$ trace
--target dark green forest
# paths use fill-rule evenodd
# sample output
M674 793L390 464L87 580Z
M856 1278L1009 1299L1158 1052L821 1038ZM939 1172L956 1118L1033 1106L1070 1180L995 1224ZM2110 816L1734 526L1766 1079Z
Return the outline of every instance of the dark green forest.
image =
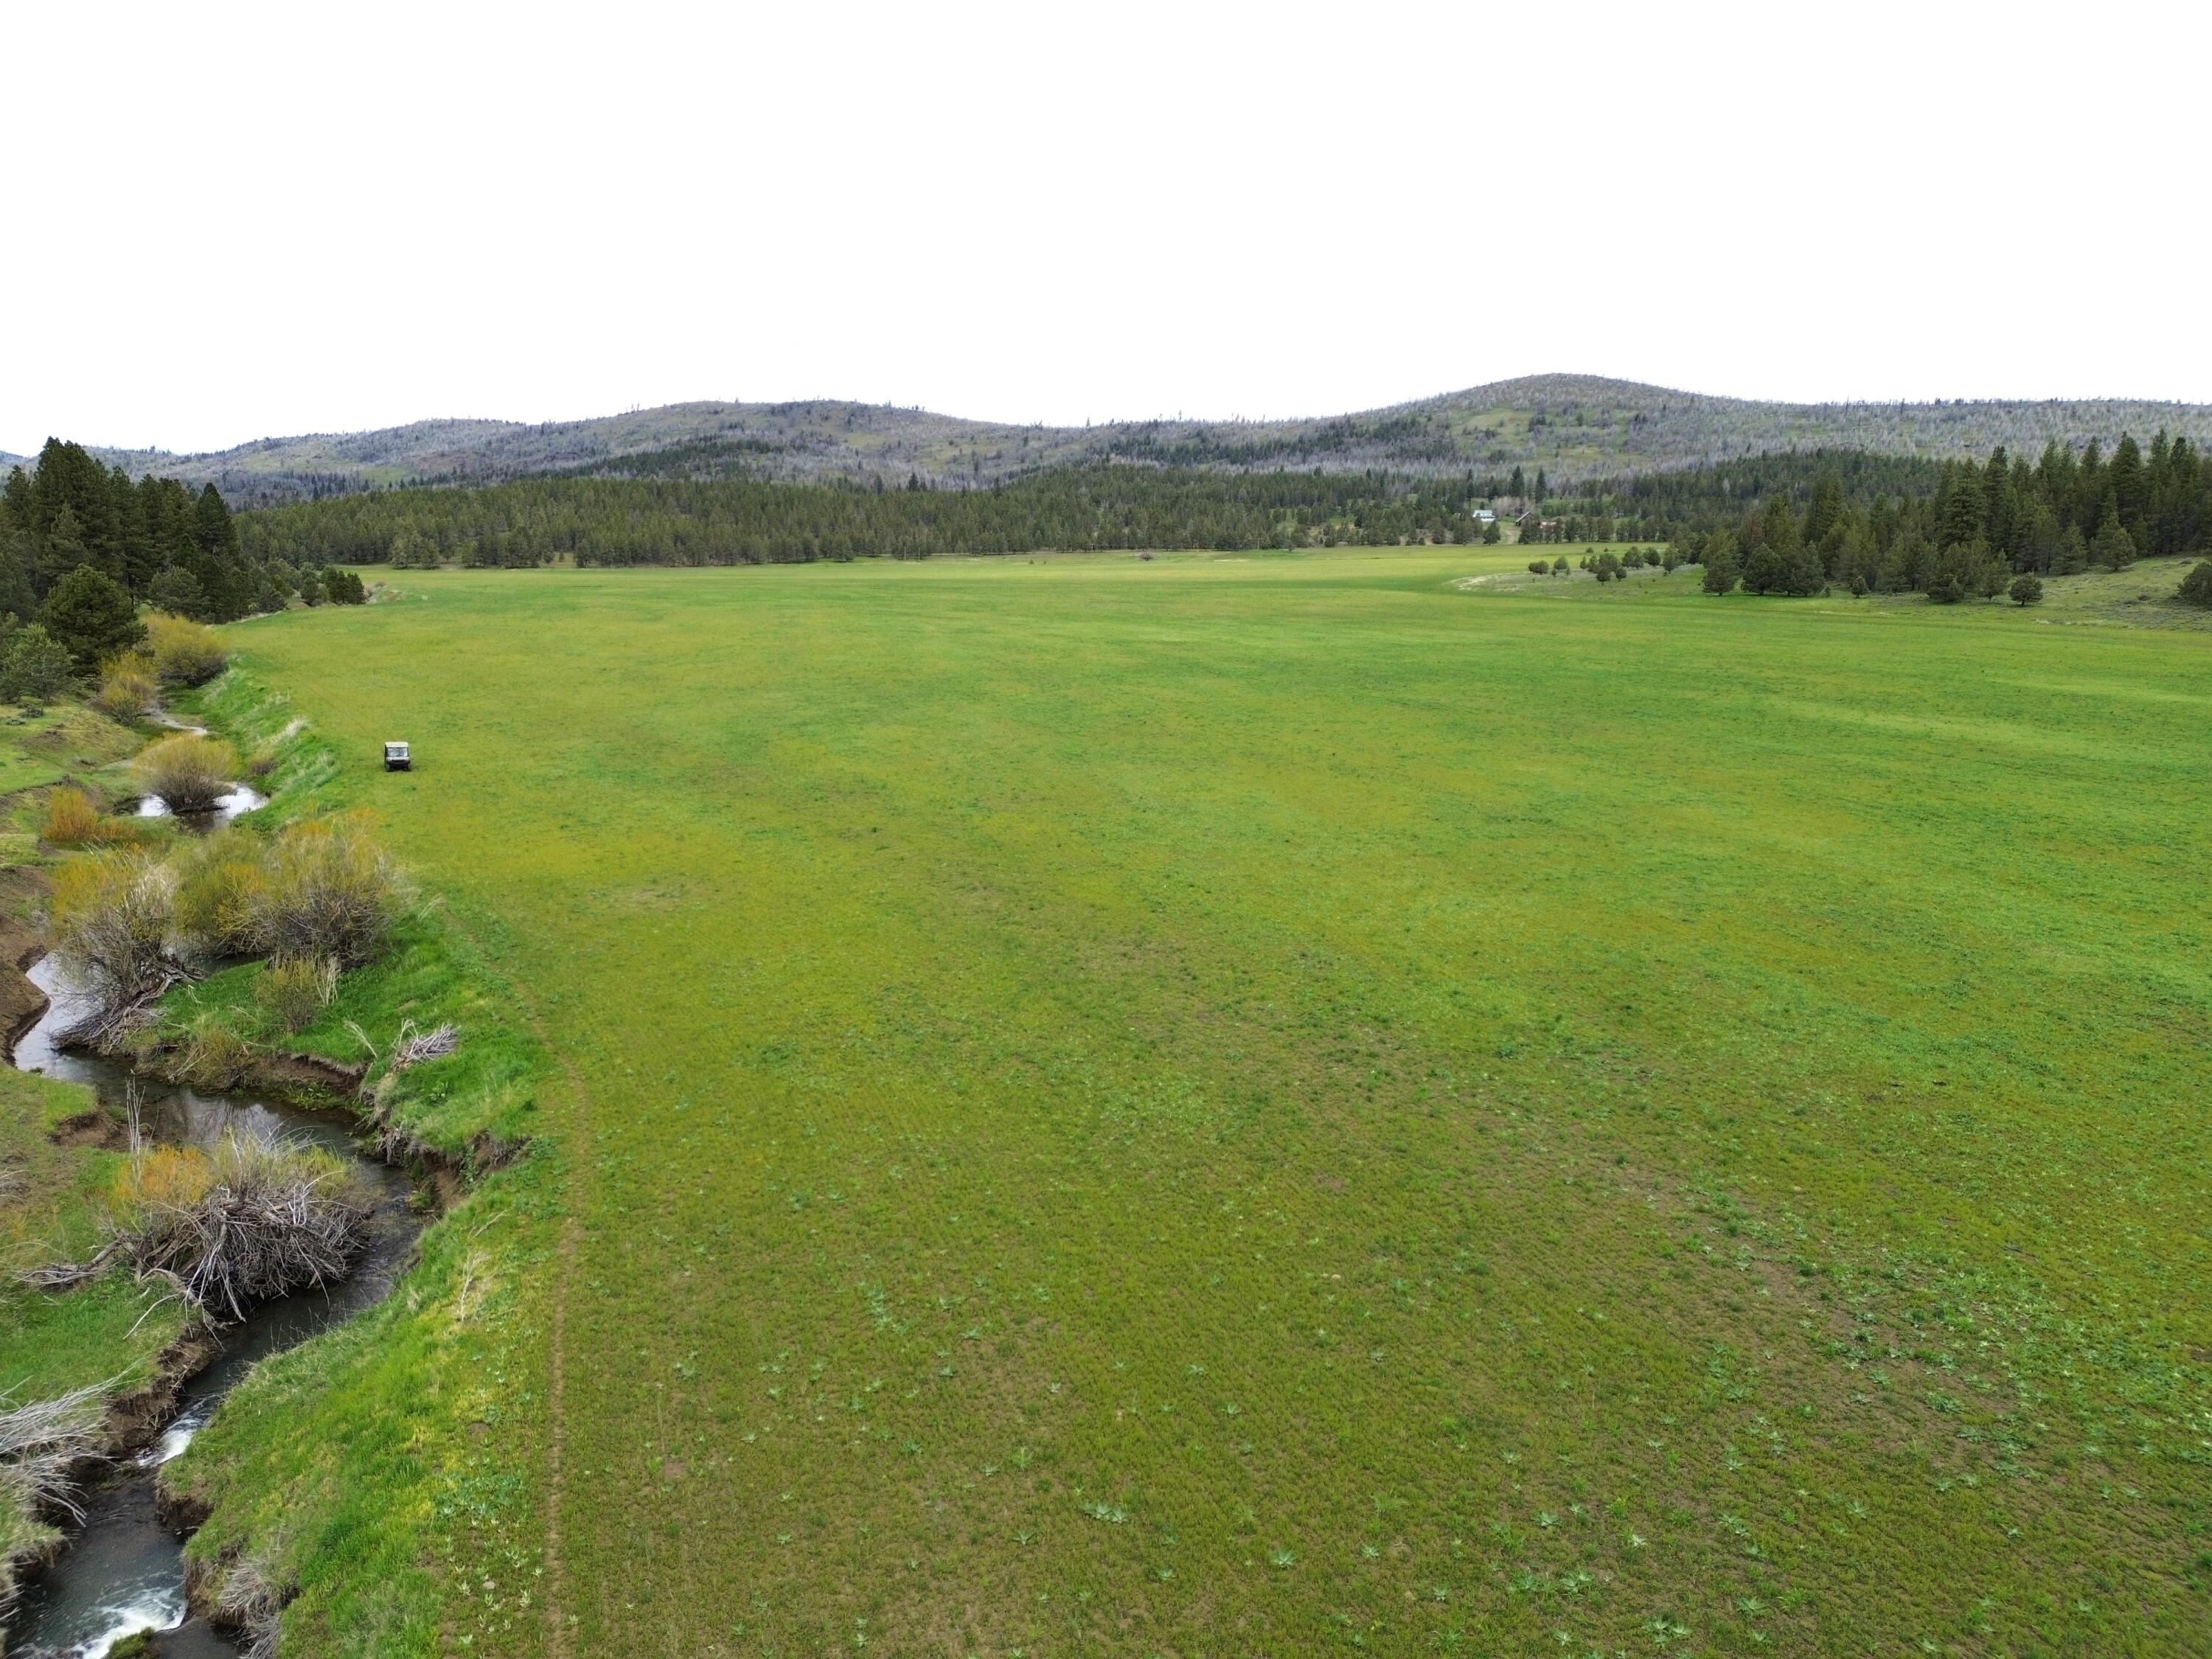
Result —
M995 488L958 489L793 483L742 479L541 477L475 489L429 487L376 492L255 511L240 520L249 554L267 560L527 567L565 558L585 565L714 565L883 556L906 558L1028 551L1200 547L1228 550L1309 544L1395 544L1402 541L1468 541L1480 534L1468 503L1487 488L1474 480L1398 480L1382 474L1233 474L1115 465L1050 470Z
M1759 592L1811 592L1832 583L1868 590L1994 594L2014 573L2063 574L2212 544L2212 473L2191 444L2159 435L2145 451L2131 436L2077 453L2054 444L2033 464L1997 450L1984 465L1823 451L1765 455L1716 466L1621 477L1569 498L1548 498L1544 475L1445 479L1307 471L1251 473L1121 465L1055 468L988 489L889 488L737 478L547 477L475 488L426 485L256 510L239 520L249 562L291 570L337 562L527 567L564 560L587 565L708 565L836 559L1190 547L1224 550L1474 541L1486 534L1473 509L1492 501L1527 541L1567 543L1678 541L1722 578Z
M1113 464L1051 468L992 488L954 489L733 477L544 476L476 488L425 484L232 514L216 490L106 468L78 446L51 440L31 471L15 470L0 495L0 611L34 616L57 581L82 565L100 571L139 600L209 621L227 620L290 603L355 597L351 579L325 574L332 565L389 562L398 566L701 565L1184 547L1222 550L1470 542L1512 533L1539 543L1670 542L1705 563L1716 590L1809 593L1832 585L1954 598L1997 593L2013 575L2062 574L2212 547L2212 471L2190 441L2158 434L2146 449L2130 436L2077 453L2054 442L2033 463L1998 448L1986 462L1939 462L1851 451L1792 452L1608 481L1554 498L1544 474L1445 477L1297 470L1237 473L1203 468ZM1488 502L1500 524L1474 517Z
M1901 462L1866 456L1818 458L1808 489L1760 464L1633 479L1585 504L1595 520L1627 507L1674 518L1682 551L1704 562L1708 587L1724 592L1737 581L1753 592L1811 594L1833 584L1856 591L1923 592L1941 601L1997 595L2015 575L2074 574L2092 568L2123 569L2136 559L2212 550L2212 471L2191 443L2158 434L2147 450L2124 435L2107 457L2094 441L2079 455L2054 443L2033 464L1996 448L1985 464Z
M197 620L220 622L283 607L292 598L355 599L359 580L248 554L228 504L211 483L196 492L177 480L145 476L134 483L121 468L106 468L79 445L50 439L32 469L13 468L0 491L0 612L27 619L40 616L58 584L77 569L88 568L120 586L132 599Z

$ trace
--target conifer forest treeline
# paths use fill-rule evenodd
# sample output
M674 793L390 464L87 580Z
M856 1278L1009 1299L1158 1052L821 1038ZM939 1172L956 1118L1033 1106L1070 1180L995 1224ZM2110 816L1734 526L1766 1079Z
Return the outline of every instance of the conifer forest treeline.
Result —
M1449 477L1296 470L1255 473L1120 464L1056 467L987 488L932 488L916 476L903 487L738 477L544 476L477 487L430 485L373 491L232 514L217 491L104 468L77 445L50 441L33 469L12 472L0 497L0 610L31 616L61 575L89 564L140 599L208 620L226 620L289 602L355 597L330 566L389 562L397 566L703 565L1153 548L1258 549L1516 539L1536 543L1671 542L1706 565L1708 583L1768 592L1811 592L1830 585L1953 598L1997 592L2014 574L2053 574L2212 548L2212 469L2189 441L2157 434L2147 447L2124 434L2110 449L2049 445L2033 462L1997 448L1985 463L1935 461L1854 451L1785 452L1702 467L1628 476L1555 495L1543 472Z
M14 467L0 489L0 612L27 619L40 615L56 586L80 568L94 570L136 599L197 620L219 622L282 608L292 599L356 600L362 596L358 577L295 568L289 561L248 554L230 508L212 483L195 491L173 479L146 476L135 482L120 468L106 468L78 444L49 439L32 468Z
M995 487L954 489L722 478L540 477L479 488L424 487L362 494L257 511L240 520L247 557L268 566L375 562L528 567L544 563L699 565L1058 550L1458 543L1512 533L1531 542L1685 541L1759 592L1814 591L1827 582L1895 591L1988 590L1999 572L2063 573L2147 555L2192 551L2212 543L2212 471L2189 441L2158 435L2147 449L2124 435L2107 455L2094 441L2080 454L2054 443L2033 463L1997 449L1984 465L1824 451L1767 455L1711 467L1633 476L1554 499L1543 474L1443 479L1305 471L1241 474L1122 465L1058 468ZM1498 529L1474 516L1486 504L1498 513Z
M1856 591L1923 592L1941 601L1996 595L2016 575L2073 574L2092 568L2122 569L2136 559L2212 550L2212 470L2190 441L2158 434L2147 450L2124 435L2107 457L2094 440L2080 455L2052 443L2033 464L1996 448L1986 463L1907 463L1866 456L1816 457L1809 488L1771 465L1776 458L1699 475L1663 475L1632 479L1584 504L1591 523L1626 511L1677 519L1681 550L1705 563L1708 587L1724 592L1737 581L1753 592L1814 593L1832 584Z

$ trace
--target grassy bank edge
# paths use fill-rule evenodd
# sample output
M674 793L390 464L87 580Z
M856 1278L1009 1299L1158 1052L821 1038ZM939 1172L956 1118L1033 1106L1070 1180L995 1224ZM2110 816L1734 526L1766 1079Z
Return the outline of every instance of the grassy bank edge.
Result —
M253 994L262 964L234 965L171 993L142 1039L165 1068L209 1083L339 1087L392 1158L417 1163L446 1200L388 1299L345 1324L253 1370L186 1453L162 1469L163 1501L173 1518L200 1527L186 1549L195 1606L237 1620L281 1600L285 1650L411 1653L434 1650L455 1540L519 1533L530 1436L512 1428L543 1396L516 1373L532 1362L529 1272L549 1239L556 1172L529 1140L545 1062L493 966L432 896L415 905L378 961L344 975L331 1002L300 1033L270 1033ZM351 804L337 754L270 690L234 670L178 704L260 762L270 805L242 821L239 832L264 836L297 818L343 811ZM454 1054L400 1070L393 1061L400 1034L410 1024L418 1033L450 1024L459 1034Z
M106 1396L106 1449L118 1452L141 1443L162 1413L176 1382L203 1361L199 1328L179 1304L118 1273L65 1293L44 1291L18 1281L18 1271L88 1254L97 1244L102 1199L120 1164L90 1089L0 1066L0 1408L9 1409L94 1387ZM0 721L0 1013L10 1025L28 1024L44 1002L18 969L39 952L47 855L37 832L46 799L56 784L74 783L102 798L122 798L127 788L114 769L156 728L122 726L88 705L68 701L34 713L11 708ZM0 1504L0 1610L11 1607L27 1571L62 1542L64 1534L13 1491Z
M89 1089L8 1068L0 1069L0 1165L9 1171L11 1190L0 1234L5 1243L4 1278L0 1282L0 1403L10 1409L92 1387L106 1395L108 1448L119 1451L142 1439L161 1413L172 1389L202 1358L196 1325L180 1304L117 1272L72 1291L46 1292L17 1281L17 1270L88 1255L98 1242L100 1199L115 1175L122 1156L82 1131L100 1110ZM63 1542L64 1534L10 1489L0 1509L0 1609L12 1607L27 1571Z

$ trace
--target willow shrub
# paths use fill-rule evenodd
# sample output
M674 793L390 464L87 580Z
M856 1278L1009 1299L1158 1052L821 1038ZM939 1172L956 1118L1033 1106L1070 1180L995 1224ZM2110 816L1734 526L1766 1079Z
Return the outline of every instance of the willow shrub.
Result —
M203 684L222 672L227 663L227 653L218 635L203 623L155 611L144 618L148 637L143 650L155 676L164 684L189 686Z
M356 823L310 821L295 824L281 833L267 848L254 904L256 947L278 961L335 959L342 969L373 960L405 905L404 890L394 866L363 828Z
M287 1032L295 1033L306 1028L335 994L339 969L335 957L302 958L271 962L254 984L256 1004Z
M162 799L174 813L210 811L231 787L230 780L237 769L236 755L228 744L193 734L180 734L153 743L134 763L134 775L140 789Z
M173 921L176 882L173 874L158 860L141 852L108 850L64 863L54 877L51 927L56 951L70 975L108 1012L121 1010L169 980L170 966L165 949Z
M228 829L188 843L171 860L178 881L174 908L175 930L182 945L196 955L217 957L257 954L266 845L241 831Z
M233 1133L214 1148L156 1147L136 1155L118 1173L109 1198L117 1236L132 1265L142 1276L159 1274L175 1285L192 1304L218 1318L236 1319L252 1301L342 1278L365 1241L372 1201L359 1176L345 1161L322 1149L264 1140Z
M134 838L134 829L129 823L104 816L98 804L82 790L66 786L55 789L49 797L39 834L50 846L80 847L106 844Z
M94 702L100 711L118 722L131 720L157 705L160 689L149 659L137 652L111 660L105 669Z

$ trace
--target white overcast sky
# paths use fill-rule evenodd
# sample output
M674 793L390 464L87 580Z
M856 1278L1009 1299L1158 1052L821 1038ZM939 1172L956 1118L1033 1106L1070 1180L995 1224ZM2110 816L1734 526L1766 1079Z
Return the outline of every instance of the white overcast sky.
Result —
M185 450L449 415L558 419L691 398L842 397L1012 420L1334 413L1547 369L1593 372L1725 393L1798 399L2117 395L2212 400L2204 96L2212 6L1802 3L1114 4L196 4L0 8L0 125L8 181L0 222L0 448L27 453L48 436Z

